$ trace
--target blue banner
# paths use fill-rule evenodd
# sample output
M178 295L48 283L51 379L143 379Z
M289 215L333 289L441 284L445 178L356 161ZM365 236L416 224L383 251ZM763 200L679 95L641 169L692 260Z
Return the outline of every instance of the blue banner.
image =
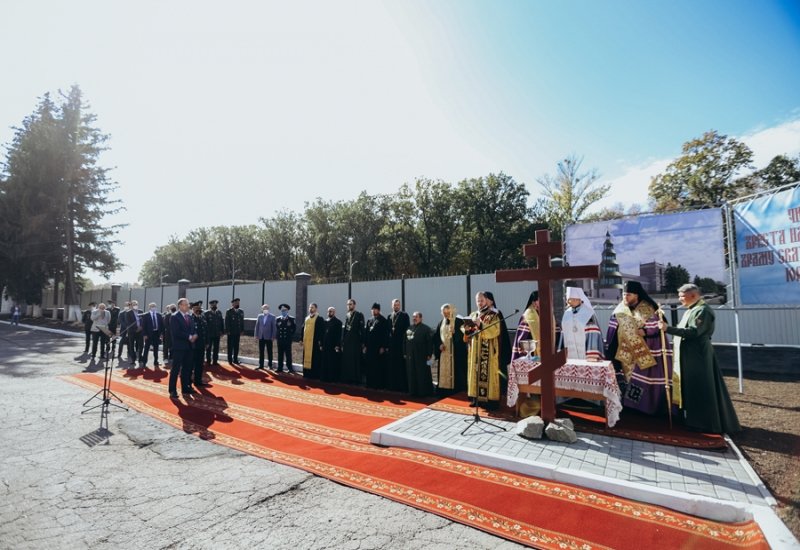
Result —
M758 198L736 206L734 210L736 230L738 273L741 304L770 304L793 305L800 304L800 186L771 195Z

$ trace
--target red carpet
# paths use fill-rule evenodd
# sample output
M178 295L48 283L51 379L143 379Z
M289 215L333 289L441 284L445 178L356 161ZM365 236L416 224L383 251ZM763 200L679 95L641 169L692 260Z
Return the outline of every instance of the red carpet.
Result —
M358 489L373 493L532 547L589 549L594 548L768 548L762 533L755 522L723 524L573 486L550 482L407 449L378 447L369 443L370 431L427 406L431 402L406 400L398 394L373 392L350 387L307 382L298 376L264 374L247 368L224 367L211 371L213 386L194 398L170 400L166 391L167 371L135 370L114 372L112 389L129 406L190 433L251 454L296 467ZM65 378L93 392L102 385L102 373L83 373Z
M673 428L670 430L668 418L648 416L633 410L623 410L620 419L613 428L608 427L602 413L595 407L580 408L565 404L558 406L557 417L567 417L573 420L577 431L676 446L703 449L727 449L725 438L716 434L708 434L689 431L679 425L677 419L673 418ZM460 393L429 405L433 409L442 410L464 414L474 414L474 410L468 406L469 400L466 393ZM513 410L502 406L499 410L491 412L487 416L516 421Z

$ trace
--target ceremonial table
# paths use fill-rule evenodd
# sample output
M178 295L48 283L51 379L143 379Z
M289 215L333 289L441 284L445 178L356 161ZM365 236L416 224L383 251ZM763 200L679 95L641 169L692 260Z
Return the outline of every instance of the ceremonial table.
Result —
M618 420L622 409L621 396L615 373L611 361L571 360L555 371L556 396L604 401L607 425L612 428ZM527 376L541 364L526 357L520 357L511 363L509 368L507 402L509 406L516 406L520 392L537 394L541 392L539 380L529 385Z

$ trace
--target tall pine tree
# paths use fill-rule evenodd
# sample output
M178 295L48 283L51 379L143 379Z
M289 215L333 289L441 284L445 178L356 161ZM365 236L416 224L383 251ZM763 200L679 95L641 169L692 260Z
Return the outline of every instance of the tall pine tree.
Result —
M0 274L11 299L32 303L40 303L41 291L50 279L64 283L64 300L69 318L77 319L79 315L78 290L75 279L89 268L107 276L121 266L112 248L118 242L113 238L121 225L104 225L105 218L120 211L119 201L109 198L117 185L108 178L108 170L97 163L109 137L93 126L97 117L89 112L78 86L72 86L68 93L60 95L60 104L56 105L47 93L40 101L35 112L22 122L8 148L4 179L0 185L0 213L4 217L0 229L0 255L5 265Z

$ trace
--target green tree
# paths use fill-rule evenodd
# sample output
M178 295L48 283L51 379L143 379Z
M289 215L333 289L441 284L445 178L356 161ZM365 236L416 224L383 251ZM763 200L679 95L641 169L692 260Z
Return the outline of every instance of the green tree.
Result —
M588 222L604 221L622 218L628 216L635 216L642 213L642 207L638 204L633 204L626 208L622 203L618 202L609 207L605 207L598 212L586 215L581 221Z
M773 158L767 166L753 173L752 177L755 181L755 186L759 189L775 189L791 183L800 182L800 154L796 158L792 158L785 155L778 155Z
M690 275L687 269L686 269L681 265L674 266L670 263L668 263L665 270L664 289L665 292L676 293L678 288L684 284L688 283L690 280Z
M703 294L716 294L718 289L718 284L713 278L695 276L692 282L699 287Z
M552 176L547 174L537 180L542 189L543 196L538 203L537 207L543 214L552 234L553 239L562 239L565 227L583 220L588 209L607 195L611 185L600 185L598 181L599 175L595 168L581 173L582 158L571 156L558 163L556 174Z
M479 178L466 179L457 184L456 198L463 234L463 246L466 267L473 273L493 271L497 269L523 266L522 245L532 239L535 224L532 220L534 212L528 205L529 193L525 187L506 174L501 173Z
M413 188L407 184L403 185L396 195L390 197L387 230L390 242L395 243L393 247L393 264L395 273L416 274L434 274L466 270L463 249L460 245L463 241L463 233L456 189L446 182L420 178L415 181Z
M685 143L682 148L682 155L669 164L664 173L653 177L649 186L649 194L652 210L657 211L664 211L682 208L697 208L718 205L723 201L733 199L752 190L745 181L737 177L743 171L752 167L752 151L743 143L713 131L705 132L702 137Z
M113 238L121 225L105 225L106 216L115 214L120 210L119 201L111 200L110 195L118 186L108 178L108 170L98 164L100 154L105 150L108 137L93 126L97 118L89 112L78 86L73 86L68 93L60 95L60 103L56 104L47 93L41 100L35 112L24 120L22 126L15 129L14 137L8 148L3 189L0 198L5 219L0 234L2 261L12 266L13 276L7 281L9 295L27 301L39 301L39 295L49 279L64 283L65 301L73 319L79 315L77 300L80 276L88 268L107 275L121 267L112 247L119 242Z
M306 203L299 231L299 249L304 261L305 269L312 273L318 278L329 280L335 277L343 277L345 272L342 262L343 253L346 255L347 238L344 220L344 211L347 207L343 201L326 201L318 197L312 204Z

